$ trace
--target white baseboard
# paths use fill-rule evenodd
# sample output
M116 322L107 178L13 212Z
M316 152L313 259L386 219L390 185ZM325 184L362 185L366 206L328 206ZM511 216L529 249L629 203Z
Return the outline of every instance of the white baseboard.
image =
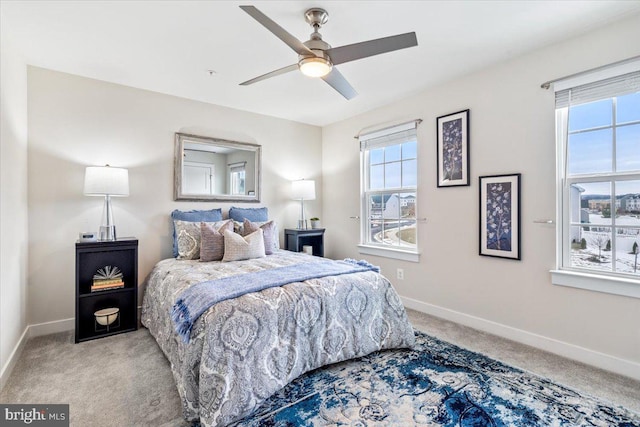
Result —
M17 362L20 357L26 343L29 338L72 330L75 328L75 319L73 318L61 320L29 325L25 329L0 373L0 390L3 389Z
M0 372L0 390L2 390L6 384L10 375L22 352L26 343L28 336L29 327L27 326L23 332L7 361Z
M547 337L460 312L406 297L400 297L406 307L467 326L543 350L612 372L640 380L640 363L634 362Z
M60 320L29 325L28 327L29 331L29 337L34 337L73 330L75 327L75 318L69 318Z

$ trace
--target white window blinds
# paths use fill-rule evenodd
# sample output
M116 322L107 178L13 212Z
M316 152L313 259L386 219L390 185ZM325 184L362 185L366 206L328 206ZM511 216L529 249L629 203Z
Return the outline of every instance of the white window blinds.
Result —
M400 144L404 142L412 140L416 138L417 131L416 130L418 122L414 120L410 122L390 127L369 133L363 134L358 137L359 138L361 150L365 150L374 148Z
M636 71L627 74L596 81L578 86L565 89L556 92L555 96L556 104L556 108L564 108L573 105L581 104L596 101L605 98L620 96L640 91L640 71Z

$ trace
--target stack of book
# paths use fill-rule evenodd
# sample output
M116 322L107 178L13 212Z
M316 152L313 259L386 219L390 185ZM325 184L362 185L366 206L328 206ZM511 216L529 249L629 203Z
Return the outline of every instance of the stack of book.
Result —
M106 266L103 268L99 269L93 277L93 282L91 288L91 292L92 292L123 288L124 286L123 276L118 267L110 266Z

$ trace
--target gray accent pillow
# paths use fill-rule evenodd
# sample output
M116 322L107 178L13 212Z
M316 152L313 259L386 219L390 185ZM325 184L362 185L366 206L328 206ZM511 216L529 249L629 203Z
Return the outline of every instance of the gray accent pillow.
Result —
M222 260L224 262L235 261L265 257L265 248L262 228L244 237L232 231L226 230L224 232L224 256Z
M177 259L182 260L194 260L200 258L201 234L201 221L196 222L176 220L174 222L174 227L176 234L176 241L178 252ZM206 224L211 224L215 227L218 228L228 221L219 221L217 222L206 222Z
M223 234L225 230L233 231L234 225L233 221L229 220L219 227L217 227L213 224L202 222L200 223L201 233L200 256L200 262L218 261L222 260L224 253L224 236Z
M242 235L247 235L259 229L263 229L263 233L265 248L265 254L270 255L280 247L275 243L279 241L279 237L277 233L277 227L275 221L270 221L263 223L252 222L247 219L243 221Z
M279 230L278 224L274 220L274 226L275 230L273 231L274 235L274 250L280 249ZM242 235L248 234L244 230L244 223L242 222L234 221L234 231L239 234ZM253 221L253 225L254 224L261 226L267 223L269 221Z

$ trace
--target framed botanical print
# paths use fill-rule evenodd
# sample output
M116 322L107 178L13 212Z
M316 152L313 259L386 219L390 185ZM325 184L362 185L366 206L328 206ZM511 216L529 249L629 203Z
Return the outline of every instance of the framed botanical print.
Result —
M479 255L507 258L517 260L521 260L520 205L521 174L517 174L485 176L479 177L480 194L479 211L480 215L479 234L479 240L480 244Z
M469 173L470 169L469 160L469 109L439 117L437 119L437 187L469 186L470 182Z

